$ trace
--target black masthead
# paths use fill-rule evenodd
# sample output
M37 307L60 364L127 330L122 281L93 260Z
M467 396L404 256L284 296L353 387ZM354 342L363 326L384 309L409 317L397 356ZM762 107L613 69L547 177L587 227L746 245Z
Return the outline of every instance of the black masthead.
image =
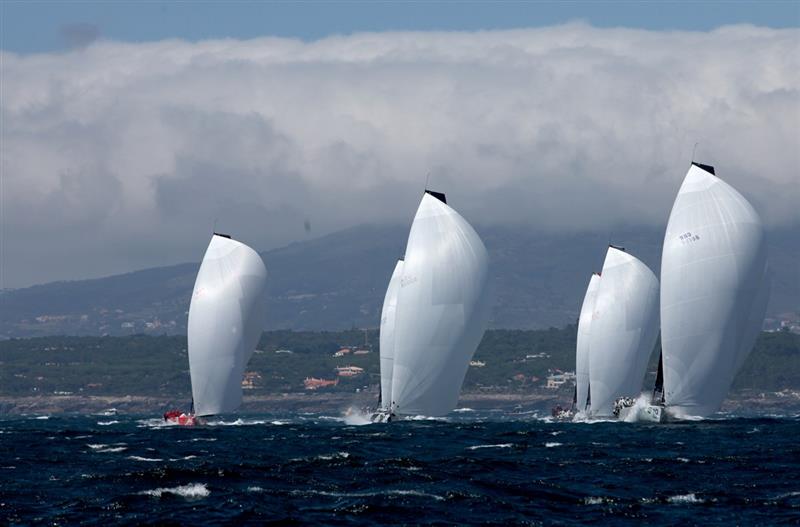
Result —
M713 175L715 175L715 170L713 166L699 163L692 161L692 165L696 166L712 174Z
M446 198L444 193L442 193L426 189L425 192L426 193L434 197L440 201L446 204L447 203Z

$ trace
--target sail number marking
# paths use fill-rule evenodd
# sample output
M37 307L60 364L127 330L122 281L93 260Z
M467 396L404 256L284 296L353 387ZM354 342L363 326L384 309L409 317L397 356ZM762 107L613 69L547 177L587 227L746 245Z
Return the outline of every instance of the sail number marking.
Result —
M418 280L416 276L402 276L401 279L401 287L405 287L406 286L414 283Z
M679 238L680 242L685 245L688 244L693 243L699 240L700 236L691 232L687 232L680 235Z

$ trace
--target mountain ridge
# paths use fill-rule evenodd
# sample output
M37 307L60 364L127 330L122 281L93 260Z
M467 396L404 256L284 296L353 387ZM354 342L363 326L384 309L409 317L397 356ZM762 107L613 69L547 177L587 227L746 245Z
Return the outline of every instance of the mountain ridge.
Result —
M366 224L260 253L268 268L269 298L265 329L331 330L378 326L383 296L396 259L402 256L408 233L408 225ZM601 268L608 242L625 247L658 274L663 231L646 228L617 228L612 237L605 233L591 232L560 234L535 231L524 226L477 226L489 252L494 301L490 328L537 329L574 323L590 275ZM187 308L199 262L189 262L85 280L59 281L0 293L0 336L15 337L64 334L85 335L122 335L134 333L185 334ZM772 293L768 315L800 311L800 247L793 228L769 231L770 262L774 271Z

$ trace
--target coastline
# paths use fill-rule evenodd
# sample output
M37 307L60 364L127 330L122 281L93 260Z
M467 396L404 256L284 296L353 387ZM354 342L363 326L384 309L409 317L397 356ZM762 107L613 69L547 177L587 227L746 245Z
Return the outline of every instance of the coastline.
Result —
M113 410L120 414L159 415L167 409L186 407L186 401L174 398L143 396L137 395L109 396L40 395L22 397L0 396L0 416L28 415L93 414ZM349 407L362 408L375 405L375 396L372 392L350 393L306 393L300 392L250 396L245 396L239 414L251 414L275 412L315 412L344 413ZM463 392L460 398L458 408L465 409L497 409L505 411L536 410L547 416L551 407L567 402L561 394ZM761 392L753 390L733 392L723 404L722 411L760 415L782 414L800 411L800 391Z

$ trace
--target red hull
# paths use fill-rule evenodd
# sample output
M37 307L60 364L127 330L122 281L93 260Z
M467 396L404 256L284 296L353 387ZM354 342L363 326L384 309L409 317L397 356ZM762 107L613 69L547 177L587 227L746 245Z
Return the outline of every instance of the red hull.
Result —
M188 414L175 410L171 410L173 411L166 412L163 417L165 422L169 422L183 426L193 426L201 423L193 414Z

